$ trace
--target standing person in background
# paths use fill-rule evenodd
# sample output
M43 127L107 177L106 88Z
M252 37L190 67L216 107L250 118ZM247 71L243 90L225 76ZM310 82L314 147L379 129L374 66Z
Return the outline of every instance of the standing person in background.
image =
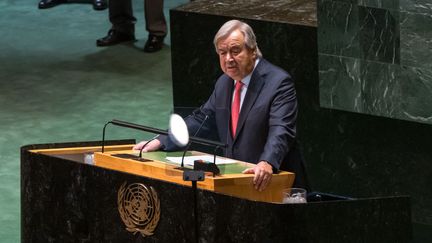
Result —
M253 167L242 172L254 174L253 184L257 190L263 191L271 181L272 175L280 170L290 171L295 173L294 187L308 188L305 167L296 139L297 101L294 82L288 73L264 59L258 47L255 35L251 27L245 23L237 20L232 20L225 23L218 31L214 39L214 45L219 58L220 66L224 74L218 79L212 94L204 105L192 115L185 119L190 134L195 134L201 126L198 136L207 138L216 131L220 142L226 143L225 156L231 158L257 164ZM147 143L143 141L134 146L135 150L149 151L162 150L170 151L179 149L168 136L161 136Z
M38 8L41 9L45 9L49 8L65 3L71 2L73 1L63 0L41 0L38 5ZM103 10L107 8L107 0L92 0L92 4L94 9L97 10Z
M110 46L125 42L135 41L135 26L136 19L133 15L132 4L131 0L109 0L109 19L112 25L106 36L96 41L97 46ZM167 33L167 27L165 17L163 11L163 0L144 0L145 15L146 25L146 29L149 33L148 39L144 47L144 51L149 53L161 50L163 46L163 41Z

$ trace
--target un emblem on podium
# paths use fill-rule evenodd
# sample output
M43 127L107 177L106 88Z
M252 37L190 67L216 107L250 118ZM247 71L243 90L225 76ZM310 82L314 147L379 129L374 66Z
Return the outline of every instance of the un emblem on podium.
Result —
M160 219L160 202L157 193L153 187L148 187L140 183L135 183L128 185L125 181L118 191L118 210L122 220L126 226L126 230L135 234L139 231L143 237L152 235Z

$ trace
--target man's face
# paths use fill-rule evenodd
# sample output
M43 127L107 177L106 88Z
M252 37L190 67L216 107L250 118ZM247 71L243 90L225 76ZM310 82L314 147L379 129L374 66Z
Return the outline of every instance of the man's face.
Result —
M217 45L217 51L219 56L220 64L222 71L230 77L235 80L240 80L247 76L253 69L255 62L256 56L256 52L246 47L244 37L242 33L238 30L234 30L228 37L224 39L220 39Z

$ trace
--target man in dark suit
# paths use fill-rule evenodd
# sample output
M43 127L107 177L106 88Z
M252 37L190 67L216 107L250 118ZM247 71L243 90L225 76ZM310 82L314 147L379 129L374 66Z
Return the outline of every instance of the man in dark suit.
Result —
M257 164L252 168L246 170L242 173L255 173L254 180L255 188L260 191L264 190L270 181L273 173L276 173L279 169L291 171L296 173L294 186L307 188L303 162L296 146L296 129L297 107L296 93L293 81L288 73L263 59L256 42L255 34L249 25L237 20L232 20L225 23L219 30L214 39L215 48L219 56L220 66L224 73L217 81L213 93L204 105L196 113L185 119L190 134L195 134L199 127L203 124L198 136L207 137L216 130L220 141L228 145L225 152L226 157L232 158ZM168 137L161 137L145 145L144 151L151 151L159 149L170 150L178 149ZM146 143L142 142L133 147L139 150ZM205 122L203 117L208 117Z
M109 19L112 25L106 36L97 40L96 43L97 46L110 46L125 42L135 41L135 31L134 27L136 19L133 15L131 0L109 0ZM144 4L146 25L146 29L149 33L147 41L144 47L144 51L150 53L158 51L162 49L164 39L167 33L167 27L163 9L164 0L144 0Z

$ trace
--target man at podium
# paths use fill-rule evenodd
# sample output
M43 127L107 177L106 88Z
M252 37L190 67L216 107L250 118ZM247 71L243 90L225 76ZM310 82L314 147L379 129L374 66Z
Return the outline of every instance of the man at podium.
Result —
M215 131L220 142L226 143L227 147L224 152L226 157L257 164L253 168L247 169L242 173L255 173L253 181L256 190L262 191L266 188L272 177L279 169L296 173L293 187L308 188L302 157L297 147L296 135L297 102L294 82L287 72L265 60L257 44L255 35L251 27L242 21L231 20L222 25L214 38L214 44L219 58L220 66L224 74L218 78L213 92L204 105L185 119L190 134L208 139ZM133 147L137 150L147 151L164 150L169 151L181 149L167 136L161 136L149 142L143 141Z

